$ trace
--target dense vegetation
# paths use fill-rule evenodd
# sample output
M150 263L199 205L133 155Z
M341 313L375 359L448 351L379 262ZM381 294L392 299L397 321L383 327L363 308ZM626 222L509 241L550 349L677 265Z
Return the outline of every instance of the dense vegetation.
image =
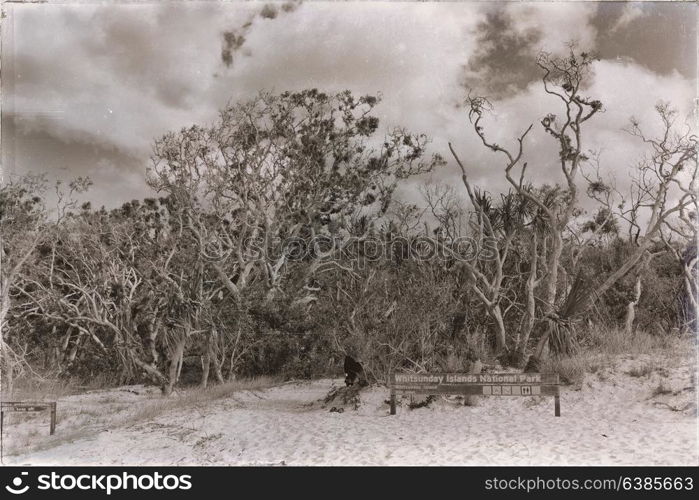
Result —
M160 197L129 202L111 211L74 201L90 184L85 178L57 188L58 210L47 210L48 185L42 177L12 179L0 188L2 373L6 390L19 378L104 378L117 383L151 381L170 393L175 383L265 374L307 378L337 371L346 352L364 361L369 376L382 382L392 370L464 370L471 359L496 357L502 363L535 370L543 356L567 356L586 342L588 331L604 326L671 336L693 331L696 306L696 141L676 124L676 114L667 103L656 106L663 132L657 137L646 137L641 124L632 121L628 131L639 138L639 151L646 152L629 193L623 193L602 176L597 157L582 147L587 120L596 120L604 104L582 95L593 57L572 53L565 58L539 57L545 91L558 98L561 107L539 121L559 149L561 184L535 185L529 182L525 157L527 128L510 149L488 140L487 116L490 105L486 98L469 96L465 112L511 188L506 194L490 194L471 184L466 168L452 147L470 206L460 204L456 186L425 187L423 204L405 204L393 195L401 181L444 167L445 159L428 153L428 137L399 129L384 133L374 113L380 99L344 92L333 96L314 90L267 95L226 107L211 127L191 127L155 140L148 181ZM581 210L581 191L598 205L591 215Z

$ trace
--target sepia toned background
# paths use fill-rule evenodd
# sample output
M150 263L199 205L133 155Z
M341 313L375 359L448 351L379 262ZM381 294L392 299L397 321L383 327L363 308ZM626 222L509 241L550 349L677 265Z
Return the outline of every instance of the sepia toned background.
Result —
M109 208L149 194L143 178L153 140L168 131L212 122L223 105L253 96L261 89L279 92L315 87L329 92L342 90L383 95L383 103L376 109L383 129L399 126L431 136L433 149L444 153L450 140L462 151L468 151L474 183L496 190L505 184L487 165L492 158L468 127L463 103L469 88L492 99L497 110L490 133L505 142L556 103L540 89L540 73L534 62L538 50L561 52L571 40L601 57L590 93L608 105L605 116L591 124L589 147L602 151L602 166L615 172L622 187L634 155L635 141L621 130L632 114L644 122L653 121L653 105L660 99L671 101L686 118L696 95L696 5L665 2L541 2L537 3L477 2L200 2L15 4L4 3L2 62L2 132L4 173L43 172L66 179L85 174L95 181L88 198ZM532 174L543 180L556 170L554 146L542 130L533 130L527 159ZM458 168L452 164L435 174L436 180L458 181ZM415 186L403 186L403 196L415 200Z

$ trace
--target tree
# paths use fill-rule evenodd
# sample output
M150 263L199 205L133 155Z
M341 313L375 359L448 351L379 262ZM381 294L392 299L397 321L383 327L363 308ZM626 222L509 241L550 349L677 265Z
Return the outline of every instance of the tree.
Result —
M0 376L4 375L4 383L8 391L12 391L14 373L23 366L24 360L20 353L16 352L12 347L7 334L7 316L11 306L11 292L17 281L23 268L35 250L42 236L41 226L45 221L45 210L40 196L46 188L44 179L36 177L28 176L7 183L0 187L0 344L2 368Z
M270 306L279 296L292 295L299 306L317 300L317 291L310 283L315 272L336 262L331 253L318 251L318 242L358 236L346 230L352 220L361 220L365 232L373 221L385 215L398 182L410 176L427 172L444 161L437 155L425 159L427 138L398 129L391 132L381 142L375 137L379 120L370 113L380 100L372 96L354 97L347 91L333 96L314 90L276 94L262 93L250 101L225 107L215 125L206 128L195 126L167 135L155 142L149 182L156 189L167 194L177 218L182 220L183 236L194 250L194 265L211 272L228 293L240 317L245 316L262 291L264 304ZM307 262L305 279L293 281L300 286L292 287L289 278L295 262Z
M547 223L547 256L542 265L546 269L543 273L541 305L543 317L547 319L548 326L540 338L534 357L539 358L551 332L556 329L560 319L557 309L560 264L564 243L564 234L573 215L578 199L577 179L581 165L587 158L583 153L583 125L603 108L601 102L582 96L585 81L589 75L594 57L584 52L577 55L572 47L567 57L558 57L545 53L540 54L537 63L543 72L542 80L545 92L559 100L563 109L562 119L550 112L541 121L542 128L556 141L559 151L559 166L565 180L566 192L552 204L525 183L527 163L522 163L525 139L533 125L529 126L517 139L516 149L510 149L488 140L484 128L483 119L492 106L486 98L469 96L467 103L469 107L469 117L476 133L484 146L504 158L504 172L506 180L518 195L532 203L541 213Z
M627 132L641 140L648 150L644 158L636 165L634 178L628 198L620 195L621 199L617 206L612 206L610 201L595 197L609 214L615 213L628 224L630 240L634 243L635 249L624 262L587 296L581 306L581 310L587 309L619 280L645 258L652 247L661 241L667 242L670 234L681 240L683 246L689 246L696 240L697 180L697 142L688 125L682 131L677 123L677 111L668 104L662 102L654 106L662 126L658 137L651 137L646 134L637 120L632 117ZM687 284L692 281L690 267L683 266ZM678 255L678 261L683 262L682 257Z
M8 391L12 391L14 374L29 366L25 358L26 345L23 350L17 335L8 335L8 316L18 293L18 288L29 265L42 241L50 234L47 230L60 224L69 209L76 206L74 195L89 189L90 181L84 178L79 178L70 183L67 193L62 187L61 182L55 184L56 209L53 213L54 220L49 222L49 214L44 201L48 187L44 176L26 175L18 178L12 178L0 187L0 361L1 365L0 376L5 375L4 383Z

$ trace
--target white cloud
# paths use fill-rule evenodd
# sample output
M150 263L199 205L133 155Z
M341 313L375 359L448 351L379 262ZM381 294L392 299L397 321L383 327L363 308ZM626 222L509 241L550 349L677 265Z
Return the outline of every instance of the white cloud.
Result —
M634 3L627 3L624 7L621 15L614 25L611 29L612 32L625 28L638 18L644 16L644 12L643 8L639 5Z
M605 110L586 123L583 132L583 146L585 150L601 151L601 173L615 179L621 192L628 189L634 166L646 150L641 141L624 131L631 116L635 116L650 136L660 132L660 123L654 108L658 101L669 101L678 111L677 125L682 126L692 110L694 91L692 84L677 73L661 76L635 63L615 61L598 61L595 67L594 78L585 95L603 102ZM523 161L528 162L528 173L536 183L566 183L560 168L555 140L541 130L540 119L550 112L560 116L565 112L559 100L543 92L541 82L533 82L526 91L494 103L493 113L483 122L489 141L515 149L516 139L530 124L534 125L525 142ZM471 126L464 124L458 149L467 160L473 181L495 192L508 188L504 175L504 160L500 155L487 150L479 144ZM459 182L457 174L453 172L451 183Z
M551 52L557 52L566 47L569 42L575 41L580 49L589 50L593 48L596 35L596 30L591 23L597 7L594 2L547 2L535 3L513 2L507 4L506 10L514 21L514 27L521 35L532 29L538 30L541 34L539 49Z
M464 66L475 49L474 29L492 6L468 3L341 3L311 2L273 19L257 17L230 69L221 62L222 33L243 26L261 7L261 3L203 3L166 5L10 5L6 6L14 23L15 110L25 131L44 130L64 141L104 143L146 159L153 139L164 132L194 123L209 123L227 101L248 98L262 88L277 91L315 87L328 91L349 89L357 93L383 93L384 101L377 109L384 126L401 126L433 136L433 148L447 156L451 140L469 166L474 181L492 190L503 188L501 161L481 145L458 103L462 101ZM692 97L692 86L678 74L662 77L635 64L616 61L600 61L590 93L604 102L608 111L590 122L589 147L604 147L603 161L613 169L623 169L638 152L638 144L621 131L631 113L649 122L656 99L663 98L679 103L686 111ZM538 120L548 112L559 112L557 104L535 81L525 91L496 102L496 111L486 125L495 142L512 145L514 137L534 121L535 127L527 141L527 160L532 173L549 182L557 181L555 144L541 130ZM505 7L520 34L539 29L541 48L550 50L576 38L581 48L593 48L596 32L591 22L596 7L588 2L558 3L507 3ZM118 167L106 160L93 169L114 191L135 192L133 172L119 176ZM453 183L461 183L453 164L433 176ZM416 197L415 184L406 186L407 196Z

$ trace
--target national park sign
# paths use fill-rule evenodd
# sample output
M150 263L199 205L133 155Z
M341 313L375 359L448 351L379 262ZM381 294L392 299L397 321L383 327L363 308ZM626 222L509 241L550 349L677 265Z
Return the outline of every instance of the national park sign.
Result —
M394 373L391 382L391 415L395 415L395 394L454 395L471 396L475 395L486 396L553 396L555 400L555 416L560 416L560 384L558 374L518 373L473 374L451 373L432 373L420 374Z

